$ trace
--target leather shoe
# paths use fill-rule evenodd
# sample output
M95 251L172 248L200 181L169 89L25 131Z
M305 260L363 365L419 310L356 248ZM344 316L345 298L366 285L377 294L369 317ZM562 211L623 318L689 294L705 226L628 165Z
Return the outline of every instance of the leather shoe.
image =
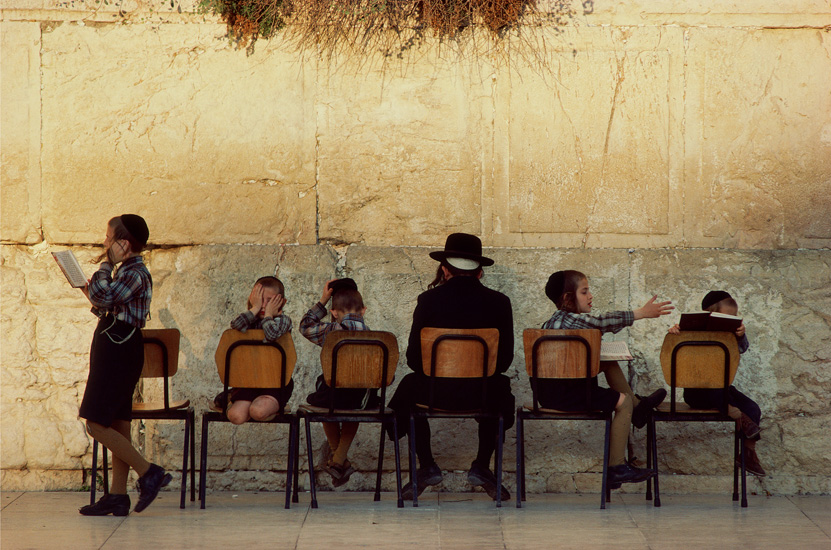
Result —
M497 497L497 481L495 476L490 469L473 462L468 473L468 481L474 486L481 486L490 497L495 501ZM510 493L502 484L501 489L501 500L506 501L510 499Z
M79 509L79 513L86 516L105 516L111 514L114 516L128 516L131 503L128 494L114 494L110 493L102 496L96 503L84 506Z
M608 470L607 484L612 488L618 488L621 483L636 483L645 481L657 473L651 469L645 469L633 467L626 463L609 467Z
M766 476L766 472L761 465L757 455L754 449L745 448L745 468L747 472L760 477ZM739 466L740 464L741 455L738 460Z
M171 475L166 473L164 469L155 464L151 464L146 473L139 478L138 482L139 498L134 511L140 512L147 508L155 499L159 493L160 489L168 485L172 479Z
M418 490L419 497L427 487L437 485L442 482L443 476L440 468L435 463L425 468L418 468L417 472ZM402 489L402 500L413 500L413 494L412 481L408 481Z
M633 410L632 419L632 424L639 429L644 427L653 409L663 402L666 397L667 393L666 389L661 388L646 397L636 396L641 400Z
M761 427L753 421L750 417L743 413L742 412L739 422L740 429L745 439L752 440L759 440L760 438Z

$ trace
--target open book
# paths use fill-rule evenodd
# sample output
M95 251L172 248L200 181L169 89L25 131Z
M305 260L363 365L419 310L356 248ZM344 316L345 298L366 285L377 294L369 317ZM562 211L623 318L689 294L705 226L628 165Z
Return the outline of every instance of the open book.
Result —
M77 259L71 250L63 250L65 251L53 252L52 254L64 274L66 278L73 288L83 288L87 283L87 279Z
M686 313L682 313L679 325L680 330L685 331L722 331L735 332L742 323L742 317L715 312L708 312L704 312Z
M601 341L600 360L603 361L629 361L634 359L630 352L628 347L625 341Z

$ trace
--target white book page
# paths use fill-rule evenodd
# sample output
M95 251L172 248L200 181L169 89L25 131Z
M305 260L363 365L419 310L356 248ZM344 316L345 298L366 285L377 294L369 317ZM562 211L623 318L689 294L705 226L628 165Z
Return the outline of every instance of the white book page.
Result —
M634 359L629 350L628 346L625 341L601 341L600 360L603 361L628 361Z
M87 279L77 259L71 250L63 250L65 251L53 252L52 254L62 271L73 288L80 288L86 286Z

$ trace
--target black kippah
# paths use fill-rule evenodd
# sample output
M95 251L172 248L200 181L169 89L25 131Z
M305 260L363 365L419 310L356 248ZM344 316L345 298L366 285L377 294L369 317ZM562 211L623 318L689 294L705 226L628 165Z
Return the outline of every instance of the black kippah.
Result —
M146 245L149 237L149 230L145 221L141 216L133 214L123 214L120 217L122 223L135 240L143 246Z
M563 293L565 281L565 271L559 271L552 274L549 278L545 288L545 292L548 298L553 302L557 301Z
M358 290L357 283L351 278L341 278L333 281L329 283L329 287L333 294L343 290Z
M706 294L702 301L702 310L707 310L711 306L723 300L732 298L728 292L721 290L717 290L715 291L711 291Z

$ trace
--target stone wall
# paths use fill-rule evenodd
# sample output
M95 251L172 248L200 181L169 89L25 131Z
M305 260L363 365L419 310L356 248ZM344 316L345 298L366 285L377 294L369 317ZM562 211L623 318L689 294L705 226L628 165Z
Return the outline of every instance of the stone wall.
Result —
M324 281L336 275L354 276L365 296L370 326L397 333L403 350L416 297L432 278L436 266L426 255L454 230L480 234L496 263L483 280L513 299L517 342L511 374L519 403L529 396L520 339L522 328L539 326L553 311L541 288L551 271L572 266L590 275L597 311L638 307L654 293L674 300L680 310L695 310L706 289L727 288L737 297L751 337L736 384L759 401L765 418L760 455L771 475L750 489L778 493L831 492L831 409L831 291L828 248L831 243L831 10L827 3L596 2L565 29L540 29L530 42L513 38L479 56L427 38L394 58L302 55L280 39L257 43L252 55L228 45L222 25L182 3L6 1L0 11L2 87L0 129L2 377L0 381L2 489L80 488L92 447L77 417L94 321L82 296L67 287L49 252L70 246L83 261L94 257L108 217L130 210L146 216L155 248L146 255L156 284L150 326L182 330L181 368L173 389L203 409L219 388L213 355L220 333L242 308L254 278L278 270L290 296L287 311L296 322L316 300ZM533 426L528 435L529 490L598 490L602 434L591 426ZM277 489L282 484L284 430L255 426L211 430L210 487ZM726 428L672 427L661 430L661 467L666 491L722 491L729 487L730 439ZM640 322L620 335L637 354L629 373L639 394L663 385L657 351L673 317ZM443 424L435 429L434 447L449 488L461 488L476 445L471 430ZM146 422L133 428L147 455L172 468L181 460L182 432L174 423ZM353 460L361 470L347 488L369 488L378 433L364 427L355 443ZM295 333L299 356L294 405L309 393L318 368L318 350ZM513 430L509 432L505 468L513 472ZM643 433L635 433L633 453L643 457Z

